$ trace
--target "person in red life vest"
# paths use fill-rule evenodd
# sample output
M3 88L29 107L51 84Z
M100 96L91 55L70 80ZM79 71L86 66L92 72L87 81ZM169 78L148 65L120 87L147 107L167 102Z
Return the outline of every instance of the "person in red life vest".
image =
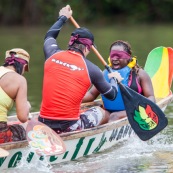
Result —
M152 101L155 102L155 100L153 88L151 80L149 76L137 63L136 57L132 57L132 52L131 47L129 43L122 40L116 40L110 47L110 56L108 59L110 64L109 65L112 69L113 73L109 74L108 70L104 70L103 73L105 78L109 83L110 79L109 78L117 75L117 79L123 84L130 87L130 88L143 95ZM126 113L123 101L119 87L118 88L118 93L116 99L112 101L107 99L104 95L101 94L102 99L106 113L110 116L109 121L109 122L113 121L126 117ZM92 101L98 97L100 93L97 89L96 89L94 85L86 94L84 98L83 97L83 102L88 102ZM120 74L121 78L119 76Z
M26 132L22 125L16 124L12 125L8 125L7 115L9 110L12 108L13 104L14 102L16 106L17 119L18 118L20 122L25 123L28 119L29 111L31 107L30 103L27 100L27 84L26 80L23 76L24 72L29 70L29 65L30 55L23 49L19 48L16 48L6 51L5 61L4 65L0 66L0 144L2 143L18 141L25 140L26 138Z
M40 111L39 121L44 123L54 130L58 133L66 132L94 127L107 122L109 117L105 116L104 110L99 107L95 107L86 111L87 112L80 113L80 107L83 98L86 93L92 84L107 98L112 100L116 98L117 93L116 88L105 80L103 75L101 71L98 66L89 61L86 57L89 53L94 42L94 37L92 33L86 28L79 28L74 30L71 35L70 40L68 44L68 50L61 50L58 45L56 39L62 27L65 23L72 15L72 11L69 5L62 8L59 13L59 18L47 32L44 41L44 52L45 56L44 71L43 83L42 96L42 101Z

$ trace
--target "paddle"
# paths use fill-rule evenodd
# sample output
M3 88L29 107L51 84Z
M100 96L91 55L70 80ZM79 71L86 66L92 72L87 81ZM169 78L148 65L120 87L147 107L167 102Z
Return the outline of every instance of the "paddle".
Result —
M148 55L146 63L144 69L149 75L152 81L152 82L154 89L154 93L156 98L163 98L169 95L171 92L170 87L171 89L173 74L173 49L169 47L168 48L161 46L160 47L154 48Z
M153 137L154 136L167 126L168 122L168 121L161 109L154 103L148 99L129 88L119 83L119 87L120 87L124 103L125 106L128 119L131 126L135 132L141 140L145 141ZM97 56L108 71L110 72L112 71L103 58L99 53L93 45L92 49ZM79 28L79 26L72 16L70 19L76 28Z
M48 156L52 155L56 155L64 153L66 149L65 145L63 141L58 134L46 125L33 118L30 117L28 121L27 128L26 126L27 139L31 148L33 148L38 155L44 155Z
M9 154L10 153L6 150L2 148L0 148L0 158L5 157L7 157Z

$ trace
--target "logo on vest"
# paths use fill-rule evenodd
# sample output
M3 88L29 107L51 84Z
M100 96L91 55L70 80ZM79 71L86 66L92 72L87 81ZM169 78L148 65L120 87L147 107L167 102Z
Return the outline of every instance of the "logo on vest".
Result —
M76 65L72 65L65 62L63 62L59 60L57 60L53 58L52 61L53 62L57 63L58 64L66 67L73 71L77 70L80 71L85 69L83 68L77 67Z

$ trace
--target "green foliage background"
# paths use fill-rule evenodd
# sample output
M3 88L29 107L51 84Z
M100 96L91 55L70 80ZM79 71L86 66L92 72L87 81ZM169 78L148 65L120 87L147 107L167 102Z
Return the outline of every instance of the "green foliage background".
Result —
M73 16L80 25L89 28L95 36L95 43L99 52L103 56L106 61L109 55L109 50L110 44L116 40L121 39L129 42L132 46L133 54L137 56L139 64L143 67L145 63L148 53L154 48L160 46L172 47L173 33L172 35L173 21L173 15L172 11L173 7L173 0L139 0L141 1L133 0L0 0L0 64L3 64L6 50L17 47L23 48L29 52L31 57L30 66L30 72L25 74L28 84L28 96L32 106L32 111L38 111L40 107L42 90L43 68L44 59L43 48L44 37L49 28L56 21L60 9L69 3L73 11ZM69 39L71 33L75 28L69 20L64 26L60 33L57 40L61 49L66 49ZM92 51L87 58L97 65L103 70L104 67Z
M78 19L79 22L83 22L103 24L110 23L168 23L172 23L173 13L172 14L173 4L173 0L113 0L0 0L0 25L9 25L7 26L16 25L36 25L49 24L55 21L58 15L59 9L68 4L70 5L74 13L73 16Z

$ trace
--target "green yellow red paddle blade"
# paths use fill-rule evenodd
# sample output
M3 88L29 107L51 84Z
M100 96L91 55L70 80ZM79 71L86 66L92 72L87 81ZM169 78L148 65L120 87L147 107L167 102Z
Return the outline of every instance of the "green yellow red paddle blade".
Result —
M158 98L163 98L169 95L171 91L170 90L172 84L173 68L173 50L172 48L168 48L161 46L160 47L154 48L148 55L144 69L149 75L151 78L154 90L155 97Z
M129 122L133 129L140 139L144 141L148 140L154 136L162 130L168 125L168 121L163 112L155 103L126 86L119 84L123 99L127 115Z
M169 61L169 77L168 82L170 89L172 85L173 73L173 48L169 47L167 47L168 51Z

